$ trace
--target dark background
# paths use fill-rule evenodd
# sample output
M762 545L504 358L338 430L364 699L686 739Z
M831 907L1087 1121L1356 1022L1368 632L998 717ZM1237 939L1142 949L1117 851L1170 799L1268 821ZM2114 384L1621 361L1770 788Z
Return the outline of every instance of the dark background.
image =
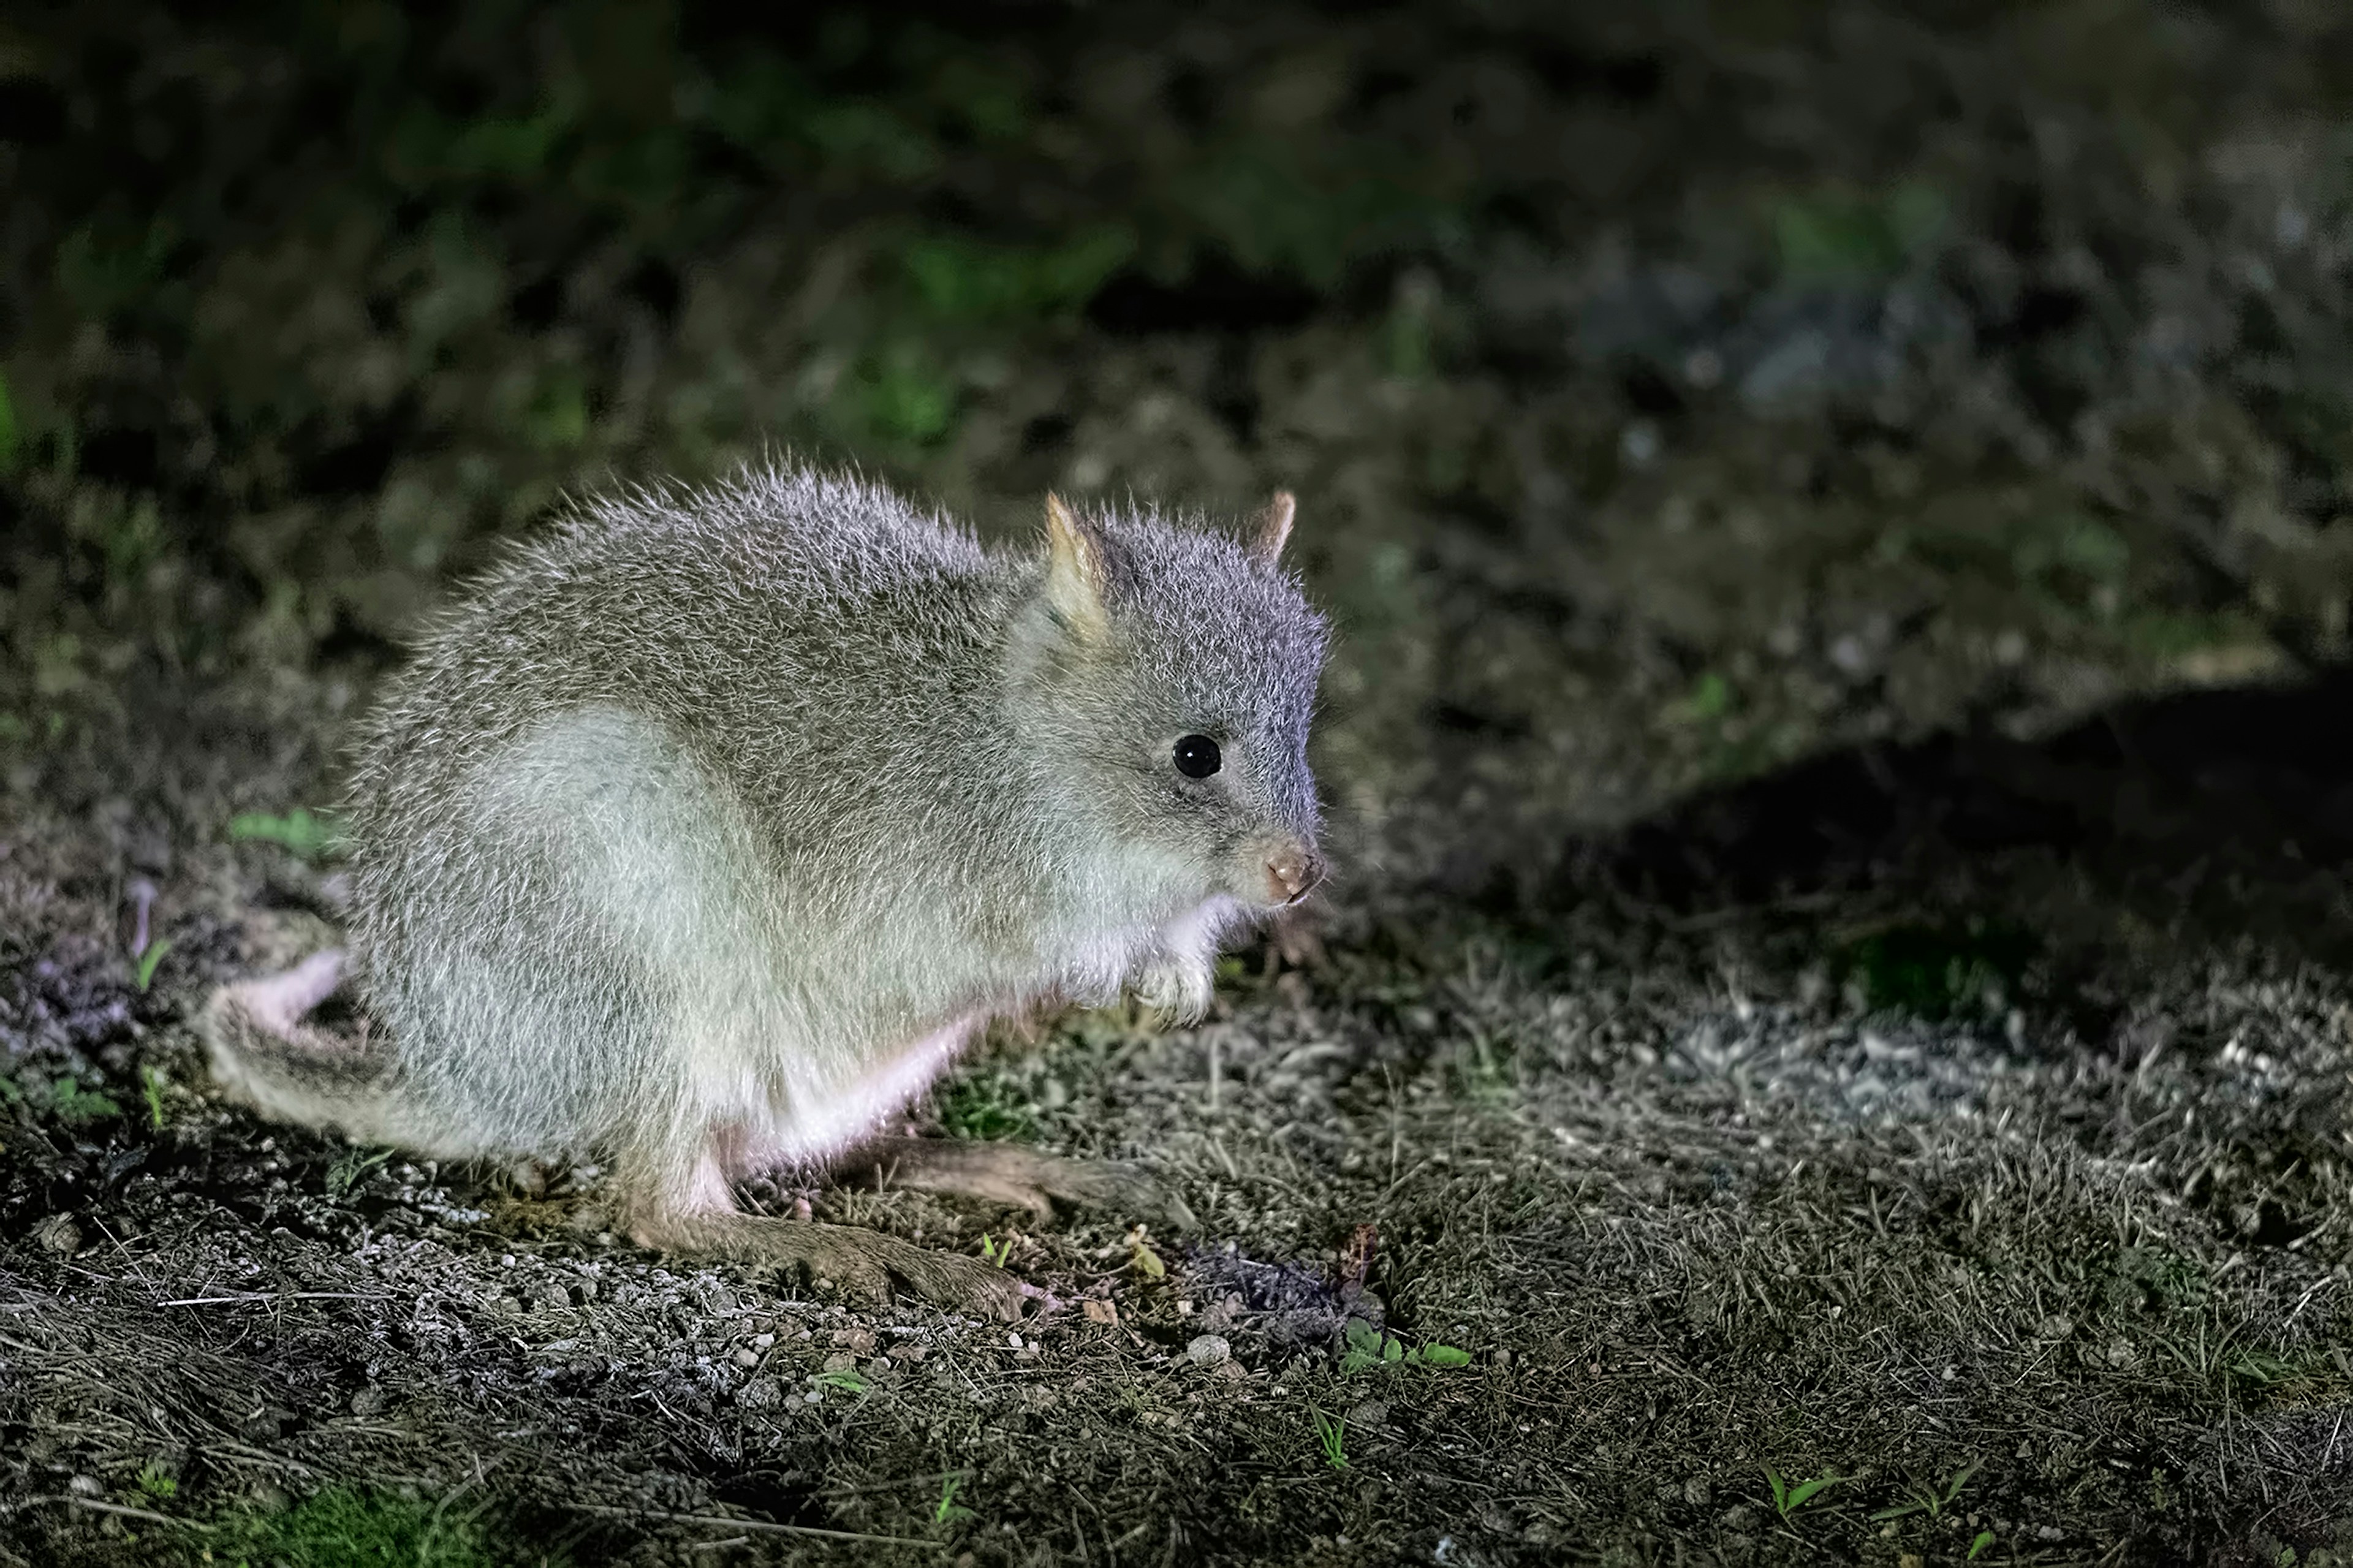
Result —
M456 1550L671 1562L712 1512L930 1540L980 1561L2170 1561L2321 1562L2353 1532L2344 1280L2353 527L2353 20L2320 2L1828 5L1654 5L796 7L764 24L663 5L18 5L0 24L0 1304L28 1326L0 1375L0 1425L30 1504L0 1521L22 1561L178 1561L205 1537L90 1504L198 1519L301 1563L300 1530L396 1531L463 1496ZM944 1436L942 1394L765 1437L744 1377L670 1356L700 1330L607 1300L608 1373L551 1385L416 1328L318 1302L274 1331L341 1343L305 1384L263 1338L208 1319L185 1375L139 1373L185 1328L124 1279L244 1258L266 1290L382 1292L395 1265L351 1261L385 1213L507 1213L472 1174L352 1167L335 1144L266 1133L210 1102L183 1020L211 982L332 941L332 887L286 814L331 803L341 721L450 585L585 489L786 458L861 465L1012 539L1050 489L1236 514L1282 485L1302 497L1294 557L1341 628L1317 749L1343 868L1314 963L1252 950L1208 1032L1081 1022L973 1065L934 1108L946 1128L1151 1159L1234 1194L1210 1241L1314 1274L1363 1219L1396 1239L1376 1278L1402 1331L1476 1341L1474 1369L1379 1399L1264 1326L1233 1330L1256 1404L1181 1399L1182 1272L1123 1308L1147 1332L1092 1355ZM534 1210L496 1235L423 1219L458 1318L556 1299L504 1287L500 1258L594 1259ZM977 1521L877 1500L881 1479L955 1472ZM163 1415L90 1417L89 1356ZM1304 1400L1362 1433L1350 1470L1320 1462ZM1060 1279L1101 1240L1049 1229L1023 1266ZM1977 1505L1877 1517L1968 1468ZM1764 1473L1855 1477L1785 1514ZM857 1218L957 1231L905 1198ZM593 1529L575 1504L633 1487Z

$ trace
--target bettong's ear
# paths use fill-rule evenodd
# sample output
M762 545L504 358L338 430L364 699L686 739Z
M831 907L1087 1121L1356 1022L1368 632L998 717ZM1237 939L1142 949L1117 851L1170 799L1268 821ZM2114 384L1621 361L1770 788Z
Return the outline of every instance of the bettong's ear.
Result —
M1061 622L1088 637L1101 637L1108 628L1105 603L1110 583L1105 541L1097 526L1076 516L1058 496L1049 492L1044 504L1049 561L1047 588L1048 601Z
M1277 564L1293 522L1296 508L1295 496L1288 490L1277 490L1256 516L1251 537L1245 545L1246 552L1255 563L1271 569Z

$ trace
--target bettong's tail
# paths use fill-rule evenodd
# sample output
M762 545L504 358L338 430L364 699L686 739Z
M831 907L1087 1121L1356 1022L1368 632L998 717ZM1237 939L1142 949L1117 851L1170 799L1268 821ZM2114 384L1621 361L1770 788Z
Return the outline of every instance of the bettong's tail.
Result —
M223 1088L275 1118L321 1128L335 1128L356 1141L392 1143L414 1142L402 1110L390 1054L364 1039L343 1037L305 1021L308 1015L337 989L343 977L344 953L328 949L281 973L224 985L208 999L198 1019L198 1031L208 1046L215 1077Z

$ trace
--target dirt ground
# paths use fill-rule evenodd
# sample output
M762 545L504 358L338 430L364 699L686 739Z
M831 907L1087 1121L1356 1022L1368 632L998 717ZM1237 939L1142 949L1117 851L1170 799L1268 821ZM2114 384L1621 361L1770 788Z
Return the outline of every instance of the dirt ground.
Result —
M2351 22L2324 4L1042 6L813 11L746 33L695 7L577 5L70 6L0 21L0 1564L1192 1563L2337 1563L2353 1560L2353 674ZM1091 1012L991 1041L919 1110L933 1128L1152 1165L1200 1220L997 1211L893 1189L871 1170L754 1184L746 1197L997 1258L1063 1304L1016 1327L640 1253L612 1235L597 1173L459 1170L266 1124L215 1097L185 1021L210 986L334 942L336 744L418 615L574 489L789 453L863 465L1011 537L1050 487L1236 513L1279 484L1299 492L1298 560L1341 629L1316 744L1340 869L1306 943L1237 952L1200 1027Z

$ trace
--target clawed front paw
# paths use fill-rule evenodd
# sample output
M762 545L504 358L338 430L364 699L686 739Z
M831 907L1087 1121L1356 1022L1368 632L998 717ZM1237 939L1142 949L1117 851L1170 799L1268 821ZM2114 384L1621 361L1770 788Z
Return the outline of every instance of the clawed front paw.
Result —
M1133 983L1136 996L1147 1008L1181 1022L1196 1021L1208 1011L1214 990L1213 961L1160 958L1146 965Z

